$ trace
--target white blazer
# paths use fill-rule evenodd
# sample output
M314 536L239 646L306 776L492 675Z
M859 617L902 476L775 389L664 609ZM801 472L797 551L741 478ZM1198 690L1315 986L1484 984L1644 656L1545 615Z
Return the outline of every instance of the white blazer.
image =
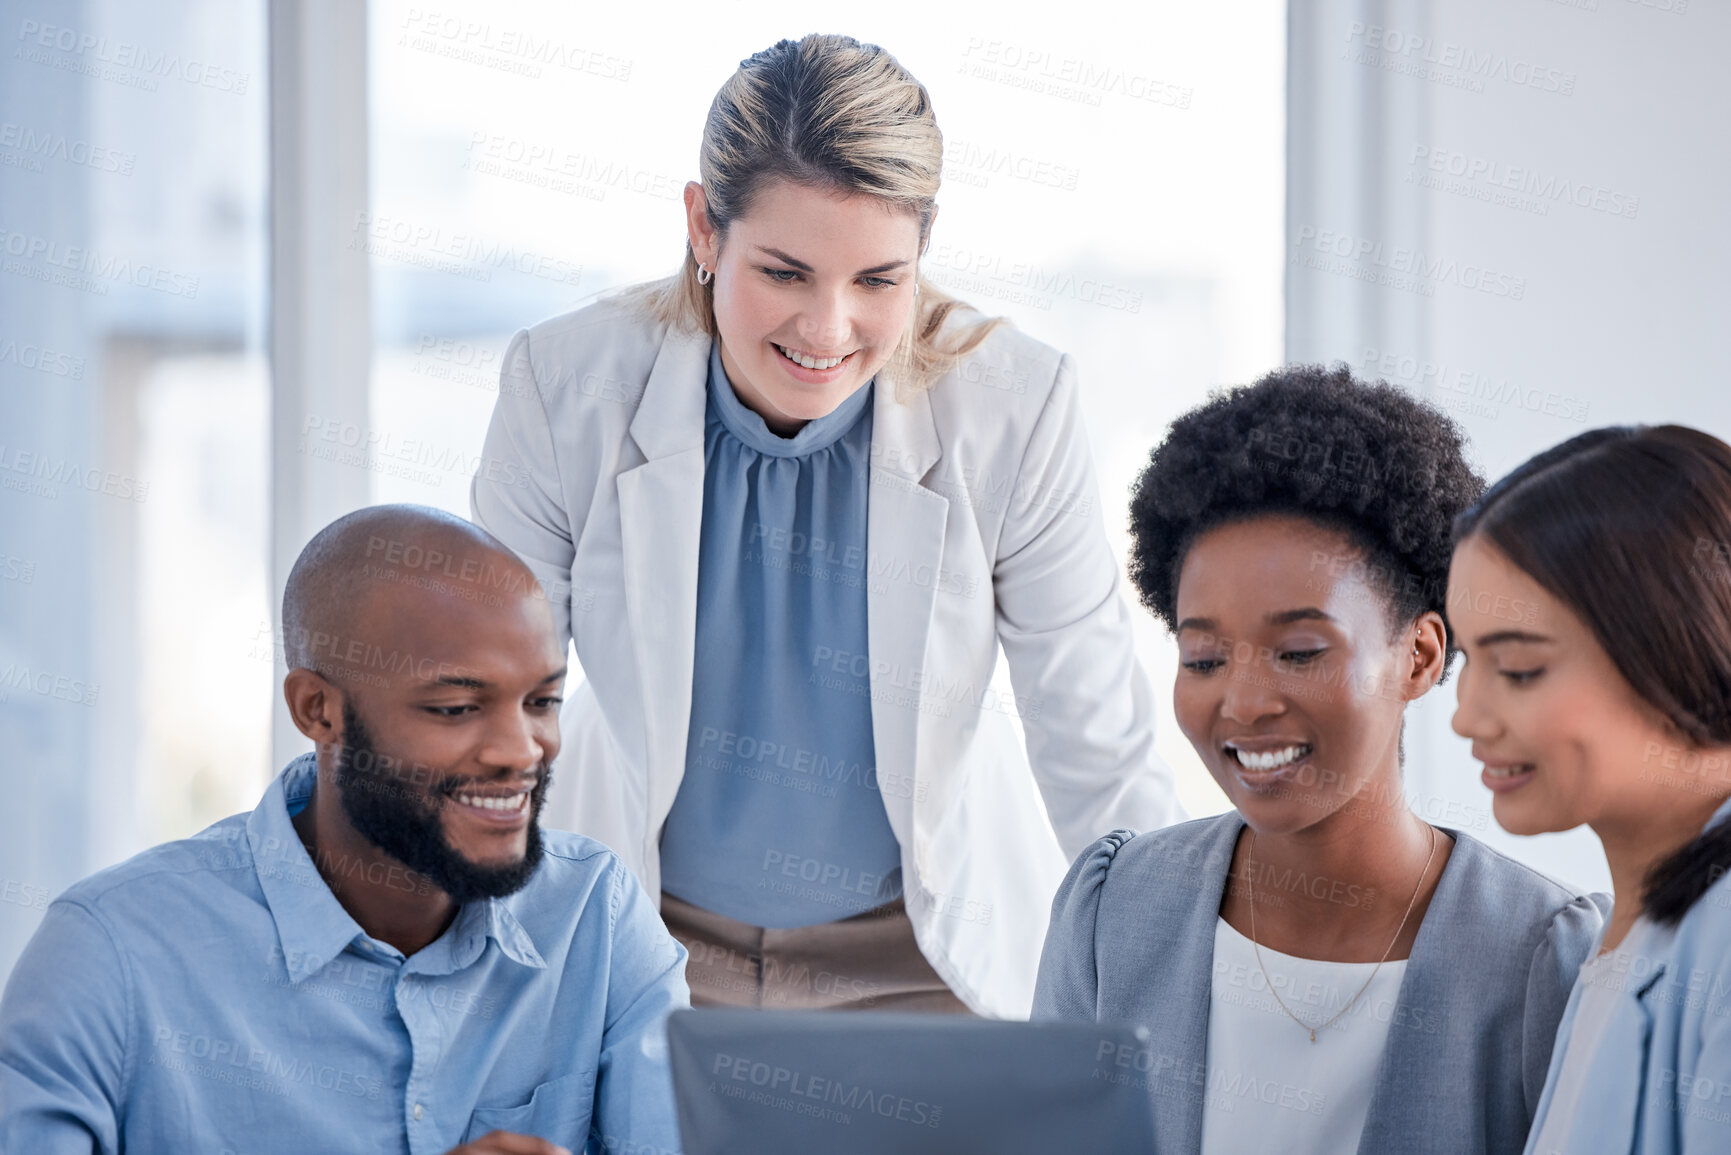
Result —
M1154 752L1152 689L1133 652L1130 620L1106 537L1070 357L1004 327L927 391L900 402L889 388L875 392L868 528L868 657L827 656L856 671L868 662L880 793L901 849L906 906L921 950L945 982L978 1014L1027 1017L1052 899L1071 858L1112 828L1154 829L1182 819L1170 772ZM660 894L659 836L683 775L693 679L695 613L704 482L708 336L657 324L630 303L611 298L516 333L503 362L500 395L471 492L474 519L523 557L550 593L558 629L571 635L586 680L569 694L544 822L594 837L618 852L652 894ZM1014 695L989 690L1000 645L1008 661ZM751 677L750 669L695 670L700 677Z

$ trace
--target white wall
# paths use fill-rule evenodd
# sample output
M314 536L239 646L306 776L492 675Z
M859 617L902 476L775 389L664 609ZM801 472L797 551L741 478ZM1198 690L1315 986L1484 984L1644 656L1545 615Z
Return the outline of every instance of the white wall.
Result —
M1277 0L1224 5L1006 2L983 8L885 4L836 15L798 0L759 0L729 7L719 22L713 2L677 0L647 19L637 8L574 6L562 0L449 0L439 5L373 0L371 32L373 211L378 221L419 228L449 247L460 237L512 246L582 274L571 283L444 259L433 269L414 261L434 245L380 244L374 253L375 351L371 436L432 447L451 459L476 462L496 391L497 364L512 330L578 304L596 291L673 272L685 245L678 190L695 175L701 121L717 88L745 57L786 37L834 30L885 46L929 89L947 147L940 210L922 270L938 284L1076 358L1107 526L1120 557L1127 548L1127 487L1172 418L1203 400L1211 388L1252 380L1280 360L1284 6ZM1136 643L1158 690L1158 750L1176 769L1181 797L1194 814L1221 811L1227 803L1175 724L1170 707L1176 647L1150 616L1136 611ZM373 499L418 501L466 513L467 470L382 470L374 474ZM521 30L590 52L587 69L506 70L499 37Z
M1731 94L1721 48L1731 34L1731 5L1693 0L1455 0L1445 4L1293 1L1291 20L1287 358L1349 362L1360 374L1385 377L1444 405L1469 434L1482 471L1492 481L1529 456L1588 428L1617 423L1685 422L1731 441L1730 220L1724 210L1731 169L1723 119ZM1410 721L1408 786L1423 803L1481 816L1489 807L1466 743L1449 730L1453 685L1431 696ZM1595 837L1585 830L1537 839L1512 839L1487 820L1488 840L1572 882L1609 888ZM1436 272L1413 274L1420 252Z

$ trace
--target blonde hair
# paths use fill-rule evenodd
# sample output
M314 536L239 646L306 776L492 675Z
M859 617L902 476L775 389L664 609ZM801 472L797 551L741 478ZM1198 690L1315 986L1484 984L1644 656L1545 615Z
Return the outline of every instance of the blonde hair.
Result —
M929 239L942 167L942 139L926 89L884 49L845 36L813 34L796 41L785 39L745 60L714 97L704 128L699 165L709 220L723 237L731 223L749 210L758 192L777 179L815 188L874 196L917 214L921 251ZM1006 319L989 317L965 326L956 338L939 340L952 314L972 307L918 277L913 315L884 371L899 391L927 389ZM682 269L671 278L633 289L659 321L716 335L712 282L703 284L688 240Z

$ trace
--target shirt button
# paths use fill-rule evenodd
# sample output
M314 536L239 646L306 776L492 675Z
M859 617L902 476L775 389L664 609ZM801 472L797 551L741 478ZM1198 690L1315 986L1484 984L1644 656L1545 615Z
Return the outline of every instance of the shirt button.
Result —
M422 1104L416 1103L413 1108L413 1118L418 1121L422 1119L424 1112Z

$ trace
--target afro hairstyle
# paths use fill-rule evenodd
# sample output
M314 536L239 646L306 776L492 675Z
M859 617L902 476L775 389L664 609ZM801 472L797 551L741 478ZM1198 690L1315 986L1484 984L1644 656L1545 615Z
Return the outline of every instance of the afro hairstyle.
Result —
M1454 518L1478 499L1486 485L1463 455L1463 431L1438 408L1384 382L1362 383L1341 363L1332 368L1299 364L1271 372L1252 385L1224 390L1175 420L1132 487L1130 576L1143 602L1173 632L1176 628L1176 586L1185 555L1198 536L1221 525L1269 514L1295 515L1343 534L1364 556L1365 574L1386 595L1391 632L1429 611L1444 613ZM1445 661L1452 661L1455 647L1452 631L1447 634Z

